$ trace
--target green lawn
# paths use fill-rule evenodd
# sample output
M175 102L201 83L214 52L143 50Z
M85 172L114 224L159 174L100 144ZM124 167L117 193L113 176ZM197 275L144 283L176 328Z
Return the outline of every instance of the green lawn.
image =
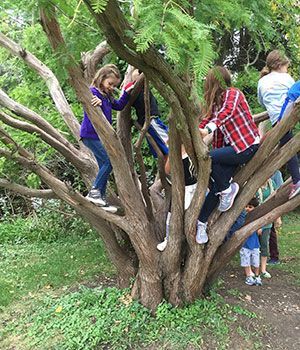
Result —
M110 276L113 272L113 268L106 258L103 246L100 240L90 238L77 240L71 238L67 240L49 243L43 242L27 243L18 245L12 244L5 244L1 246L0 256L1 260L0 291L0 307L8 305L15 300L17 300L24 296L62 287L66 288L82 281L94 280L96 276Z
M151 316L148 310L132 300L128 291L114 288L93 288L83 287L94 281L113 276L114 270L106 257L102 243L93 232L83 235L75 234L63 237L54 233L52 239L48 240L37 231L28 231L31 224L19 221L4 227L5 223L0 223L0 255L1 263L0 286L0 349L15 348L19 350L64 350L129 349L199 349L203 347L220 350L230 347L230 335L233 329L241 336L241 348L255 349L260 347L258 335L253 335L250 330L241 328L238 321L239 317L254 318L254 314L236 305L228 305L217 292L213 291L208 299L200 300L182 309L175 309L166 303L162 303L158 310L156 317ZM284 218L283 229L279 236L279 241L282 264L277 267L294 275L296 283L300 283L300 214L290 214ZM2 233L9 231L9 239Z
M300 285L300 213L298 209L298 212L291 213L283 218L283 226L281 231L278 237L279 242L280 258L282 262L280 265L276 265L275 267L292 274L295 278L295 282Z

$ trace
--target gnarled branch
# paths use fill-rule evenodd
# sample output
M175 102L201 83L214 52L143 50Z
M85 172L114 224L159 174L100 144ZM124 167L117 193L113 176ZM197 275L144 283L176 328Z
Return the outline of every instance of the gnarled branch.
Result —
M52 189L43 189L45 190L34 189L11 182L5 179L0 179L0 187L4 188L11 191L15 192L23 196L30 197L35 197L47 199L57 198Z
M60 113L64 119L64 120L77 140L79 140L79 124L70 107L66 99L58 81L52 71L33 55L29 52L25 50L20 46L7 37L2 33L0 33L0 45L8 50L12 54L20 58L31 68L38 73L39 76L44 79L57 109Z

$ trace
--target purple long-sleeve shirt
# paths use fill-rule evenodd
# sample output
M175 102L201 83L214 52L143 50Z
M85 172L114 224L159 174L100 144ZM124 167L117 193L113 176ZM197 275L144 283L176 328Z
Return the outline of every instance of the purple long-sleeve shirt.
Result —
M101 94L99 90L95 87L91 87L90 90L92 94L96 96L102 100L102 105L98 107L101 108L103 113L110 124L112 124L112 109L117 110L122 110L129 101L129 95L125 90L119 100L111 99L111 100L106 96ZM83 138L99 139L99 138L88 116L84 110L84 116L83 120L81 124L80 133L80 137Z

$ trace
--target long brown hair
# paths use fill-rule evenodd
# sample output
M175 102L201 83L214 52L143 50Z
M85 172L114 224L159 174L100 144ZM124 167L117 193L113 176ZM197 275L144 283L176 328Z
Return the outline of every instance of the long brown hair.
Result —
M260 74L260 78L272 72L277 70L282 66L289 64L290 64L290 60L286 57L284 53L279 50L272 50L268 55L266 59L266 63L265 67L261 70Z
M116 65L112 64L107 64L98 70L92 82L92 85L101 90L102 84L104 80L112 76L114 76L118 79L122 78L121 77L119 70Z
M208 117L212 114L214 106L220 107L222 103L222 94L227 88L231 86L231 77L230 73L227 68L220 66L216 66L210 69L206 77L204 88L204 98L205 102L204 111L206 117Z

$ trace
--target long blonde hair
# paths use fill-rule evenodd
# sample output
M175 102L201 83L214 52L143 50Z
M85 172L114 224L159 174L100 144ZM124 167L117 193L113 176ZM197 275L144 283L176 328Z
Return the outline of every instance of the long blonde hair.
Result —
M204 98L205 102L204 111L206 117L208 117L212 114L214 106L221 107L222 103L222 94L227 88L231 86L231 77L230 73L227 68L220 66L215 66L214 68L210 69L206 77L204 88Z
M113 76L120 80L121 79L121 75L116 65L112 64L107 64L98 70L94 77L92 82L92 86L94 86L100 90L102 90L102 84L104 80L112 76Z
M260 78L270 73L279 69L279 68L288 64L290 64L290 61L284 53L279 50L272 50L268 55L266 59L266 63L265 67L261 70L260 74Z

